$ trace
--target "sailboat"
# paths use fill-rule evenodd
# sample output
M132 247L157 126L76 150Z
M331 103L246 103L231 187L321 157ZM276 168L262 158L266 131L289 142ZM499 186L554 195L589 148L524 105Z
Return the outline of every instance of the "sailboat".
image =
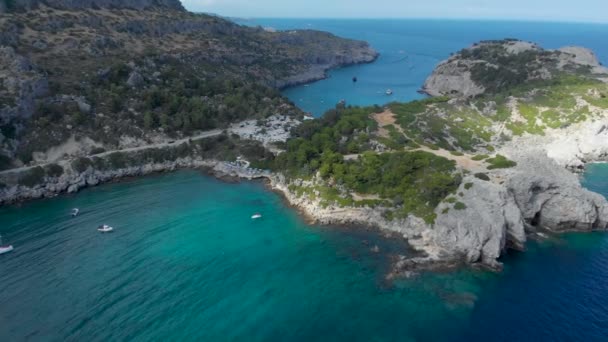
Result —
M2 238L0 235L0 254L4 254L13 251L14 249L12 245L3 245L2 242Z

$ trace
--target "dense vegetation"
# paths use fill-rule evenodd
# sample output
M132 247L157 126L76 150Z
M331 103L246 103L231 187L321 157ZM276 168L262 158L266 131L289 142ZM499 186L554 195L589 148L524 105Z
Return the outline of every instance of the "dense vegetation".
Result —
M341 197L330 191L318 191L325 196L323 200L334 199L339 204L355 204L352 200L348 201L351 192L378 195L397 209L395 213L400 218L412 213L430 222L434 220L433 210L442 199L458 188L461 180L460 176L456 171L454 162L430 153L419 151L386 153L380 154L370 151L373 139L369 136L378 126L368 115L379 108L338 108L329 112L320 119L305 123L296 129L294 133L297 137L287 142L287 151L279 155L274 162L274 168L280 170L293 177L308 178L318 174L329 183L335 183L337 187L347 190ZM346 160L344 155L354 155L356 157Z
M458 54L459 60L471 61L471 78L475 83L484 87L486 94L503 92L532 81L546 81L562 75L589 75L591 70L589 66L564 64L559 60L562 52L554 50L545 50L537 46L530 45L530 48L525 48L515 52L509 51L510 47L516 50L519 43L525 45L530 44L513 39L493 41L483 41L473 47L461 50Z
M196 131L223 127L246 118L263 118L273 114L298 115L303 113L277 91L294 77L318 65L326 67L348 63L343 56L369 54L363 61L372 61L375 53L363 42L342 39L327 33L310 30L287 32L276 32L242 26L218 17L181 11L156 10L98 9L63 11L44 7L34 10L5 14L0 22L0 46L9 46L13 49L0 51L0 73L0 109L18 105L20 93L26 94L32 89L12 90L3 86L3 77L14 77L41 86L34 104L22 107L33 109L22 115L0 113L0 128L2 135L14 139L14 143L0 142L0 152L27 164L32 160L32 152L42 151L65 142L70 136L90 137L110 149L116 148L123 137L145 140L159 136L171 137L186 136ZM12 66L12 60L17 59L30 70L26 73ZM48 92L44 85L48 80Z

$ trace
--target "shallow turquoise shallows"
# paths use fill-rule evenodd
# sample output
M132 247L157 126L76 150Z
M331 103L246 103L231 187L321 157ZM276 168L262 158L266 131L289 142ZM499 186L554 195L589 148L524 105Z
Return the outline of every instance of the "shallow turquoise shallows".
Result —
M0 256L0 341L173 341L182 340L299 341L322 340L344 341L505 340L605 340L608 336L608 266L608 237L604 234L574 234L531 245L527 253L513 253L505 258L506 270L499 274L482 271L464 270L445 273L430 273L391 283L384 280L389 255L396 251L406 251L402 243L386 240L362 229L308 226L280 198L259 183L226 184L191 170L92 188L77 194L0 209L1 234L17 248L13 253ZM590 188L608 193L608 167L592 166L586 183ZM98 234L96 226L106 223L116 228L114 234ZM69 218L73 206L82 209L79 218ZM262 220L251 221L252 213L263 213ZM377 244L381 253L371 252Z

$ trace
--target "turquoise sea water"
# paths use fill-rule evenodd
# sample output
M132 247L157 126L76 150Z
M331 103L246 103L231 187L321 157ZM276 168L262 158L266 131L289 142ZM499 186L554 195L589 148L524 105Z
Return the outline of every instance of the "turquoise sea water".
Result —
M275 194L266 190L261 183L226 184L194 171L182 171L88 189L79 194L0 209L1 233L17 248L13 253L0 256L0 341L145 341L178 340L307 341L314 340L355 341L386 341L551 340L599 341L608 339L608 266L608 237L604 234L573 234L538 243L531 243L526 253L512 253L505 258L506 268L501 274L472 270L426 273L413 278L388 283L384 278L390 254L408 249L400 242L383 239L374 233L355 228L309 226ZM608 195L607 166L592 166L586 181L588 187ZM115 227L115 233L102 235L94 229L103 222ZM68 217L72 207L83 209L79 218ZM261 212L265 217L257 222L249 219L253 212ZM371 251L378 244L380 253Z
M258 25L280 29L317 29L331 32L340 36L368 41L381 55L375 63L350 67L329 72L330 78L307 86L301 86L286 90L285 94L296 104L305 110L318 116L344 99L348 104L359 105L384 104L391 101L405 101L425 97L416 92L423 84L425 80L439 62L447 58L450 54L481 40L511 38L533 41L546 48L557 48L569 45L578 45L593 49L602 61L608 62L608 46L605 42L608 32L608 25L599 24L548 23L500 21L428 20L369 20L258 19L242 22L248 25ZM389 88L394 91L394 96L388 96L384 93ZM358 83L351 82L353 75L358 77Z

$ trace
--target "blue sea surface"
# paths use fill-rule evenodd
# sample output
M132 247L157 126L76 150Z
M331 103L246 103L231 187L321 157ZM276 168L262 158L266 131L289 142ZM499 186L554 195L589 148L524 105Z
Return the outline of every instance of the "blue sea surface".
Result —
M503 258L505 269L499 273L467 268L443 272L426 272L411 278L389 281L384 279L394 253L409 253L404 243L358 227L326 227L309 225L277 195L258 182L224 183L195 171L181 171L96 187L71 195L0 208L0 233L16 250L0 257L0 341L455 341L608 341L608 234L568 234L528 243L526 252L511 252ZM333 103L344 97L351 103L369 104L388 100L377 92L391 86L395 91L394 100L417 98L415 91L435 64L451 52L477 40L509 36L535 40L548 47L575 44L593 47L603 60L608 60L608 48L602 45L608 31L603 25L416 21L351 21L263 20L265 26L325 28L337 34L371 41L384 55L377 63L334 71L331 79L286 91L290 97L307 99L298 105L320 114L327 107L320 102ZM582 180L586 187L608 197L608 165L593 164ZM100 223L113 226L116 232L103 235L95 230ZM81 215L73 219L68 215L73 207L81 208ZM251 220L252 213L263 213L262 220ZM350 80L355 73L361 81L354 86ZM361 92L353 96L353 86Z
M195 171L183 171L90 188L80 193L0 209L1 234L17 248L10 254L0 255L0 341L303 341L320 340L343 341L539 341L606 341L608 335L608 237L605 233L571 234L529 244L527 252L511 253L504 259L506 269L500 273L469 269L424 273L415 277L389 282L385 278L390 259L395 252L408 252L403 242L382 238L376 233L353 227L325 227L308 225L277 195L258 183L226 184ZM606 166L592 166L585 183L591 189L608 194ZM101 235L95 228L104 223L115 227L115 233ZM68 216L72 207L81 207L82 214L74 219ZM255 211L263 214L262 220L250 220Z
M319 116L342 100L352 105L380 105L393 101L406 101L425 97L417 92L436 65L451 54L482 40L513 38L536 42L545 48L554 49L571 45L583 46L594 50L601 61L608 62L608 45L605 40L608 35L608 25L603 24L497 21L433 20L380 20L284 19L255 19L239 22L243 24L284 30L295 29L313 29L331 32L339 36L367 41L380 53L380 57L375 63L353 66L328 72L329 78L310 85L291 88L284 92L294 103L306 111ZM393 89L393 96L386 96L386 89ZM351 81L355 75L358 79L357 84Z

